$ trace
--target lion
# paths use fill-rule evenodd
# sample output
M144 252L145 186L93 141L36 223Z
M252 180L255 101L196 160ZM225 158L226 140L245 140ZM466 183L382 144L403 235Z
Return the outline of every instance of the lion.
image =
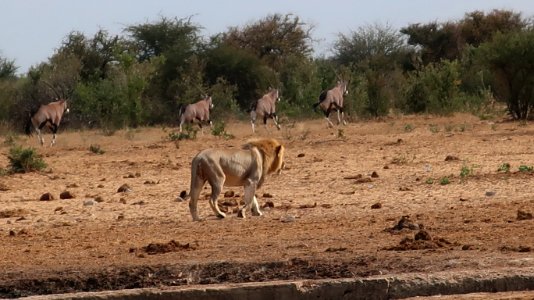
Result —
M267 175L274 173L280 173L284 165L284 147L277 139L267 138L259 138L247 141L241 149L204 149L193 158L191 168L191 180L190 193L184 198L190 198L189 206L193 221L201 221L197 209L197 204L200 193L206 181L210 184L212 190L209 202L212 209L219 218L227 217L219 208L217 204L218 197L222 190L223 186L244 186L244 206L238 211L238 217L245 218L245 213L248 209L252 209L252 216L262 216L255 194L256 190L261 187Z

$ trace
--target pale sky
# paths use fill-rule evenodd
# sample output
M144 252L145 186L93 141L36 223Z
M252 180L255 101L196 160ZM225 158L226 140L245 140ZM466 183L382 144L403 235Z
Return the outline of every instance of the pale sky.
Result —
M493 9L506 9L522 13L523 17L534 17L534 0L369 0L365 1L333 0L237 0L230 1L216 0L0 0L0 56L12 60L19 66L18 73L25 73L31 66L47 60L61 44L62 40L73 30L80 31L90 38L100 29L106 30L111 34L123 34L122 30L127 26L158 21L162 16L170 18L185 18L191 16L194 23L203 27L202 35L206 37L226 30L231 26L241 26L274 13L292 13L300 17L302 21L313 24L315 28L311 36L320 42L313 45L317 55L326 54L339 33L347 34L359 27L374 23L388 24L397 29L415 23L438 22L461 19L465 13L480 10L487 12Z

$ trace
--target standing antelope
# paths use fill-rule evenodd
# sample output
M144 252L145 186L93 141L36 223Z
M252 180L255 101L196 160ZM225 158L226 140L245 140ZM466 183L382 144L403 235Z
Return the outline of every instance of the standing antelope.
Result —
M263 123L267 129L267 118L272 118L278 130L280 130L280 126L278 122L278 117L276 114L275 104L280 101L279 90L277 89L270 88L269 92L264 95L254 103L250 112L251 119L251 123L253 134L255 131L255 122L257 117L263 118Z
M323 91L319 97L319 102L313 105L314 109L315 109L319 106L323 112L327 121L329 126L333 128L333 124L329 118L330 113L334 110L337 111L338 125L342 123L346 126L346 122L344 119L343 104L344 106L344 95L348 95L348 81L338 81L337 85L333 88L329 90Z
M207 122L211 128L212 122L209 115L211 109L214 107L211 96L205 96L204 98L192 104L188 104L184 106L180 107L179 117L180 123L180 134L182 131L182 125L187 122L192 124L195 120L199 121L197 122L203 133L202 122Z
M25 127L26 134L30 135L32 125L38 134L38 139L42 146L44 144L44 139L42 135L41 130L45 125L52 131L53 137L50 146L53 146L55 143L57 131L61 121L63 114L69 112L66 99L59 99L59 100L40 106L38 110L34 114L30 113L30 117Z

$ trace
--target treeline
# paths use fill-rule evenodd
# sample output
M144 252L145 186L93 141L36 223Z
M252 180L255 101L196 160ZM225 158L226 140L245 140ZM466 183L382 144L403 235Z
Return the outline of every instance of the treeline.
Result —
M155 22L124 27L123 35L112 36L102 29L90 38L79 31L68 34L52 56L23 75L17 75L15 61L0 56L0 122L19 131L33 108L58 97L67 97L70 101L69 126L80 127L93 126L112 129L130 126L161 124L176 125L179 104L194 102L207 93L212 96L215 106L213 119L242 116L254 101L270 87L279 87L282 98L278 110L280 115L291 117L309 117L314 115L312 108L322 90L330 88L340 79L350 80L346 111L353 117L379 117L394 113L421 113L446 114L458 111L478 112L489 103L496 101L505 103L511 116L516 119L528 119L534 103L534 32L531 21L512 11L496 10L486 13L477 11L466 14L462 20L441 23L415 24L396 30L387 25L376 24L360 27L347 34L339 34L329 57L313 57L313 26L303 22L298 16L275 14L241 27L233 27L217 35L206 37L200 35L201 27L190 19L162 18Z

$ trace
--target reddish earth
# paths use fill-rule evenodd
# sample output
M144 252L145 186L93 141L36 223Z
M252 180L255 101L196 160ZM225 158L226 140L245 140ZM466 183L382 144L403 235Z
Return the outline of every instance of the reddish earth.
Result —
M287 146L286 171L271 177L257 194L265 216L238 219L233 211L242 189L224 189L228 197L220 196L220 202L230 215L221 221L213 215L207 201L201 201L199 210L204 222L192 222L187 203L175 200L182 190L189 190L189 162L199 150L209 147L238 147L251 136L248 122L230 123L225 129L236 137L228 140L206 134L193 141L172 142L168 138L172 128L143 128L117 132L109 137L96 130L60 133L55 148L37 147L37 138L17 137L17 143L37 148L48 164L47 171L0 176L0 297L161 286L260 281L307 278L335 278L421 272L529 268L534 267L534 172L519 172L519 167L534 165L534 125L509 122L487 122L466 114L447 118L405 117L378 122L356 122L343 127L326 128L324 120L285 123L281 131L260 129L259 134L275 136ZM8 168L9 139L0 138L0 167ZM99 145L104 154L91 153L89 145ZM505 162L510 164L509 172L497 171ZM50 193L53 200L39 200L44 193Z

